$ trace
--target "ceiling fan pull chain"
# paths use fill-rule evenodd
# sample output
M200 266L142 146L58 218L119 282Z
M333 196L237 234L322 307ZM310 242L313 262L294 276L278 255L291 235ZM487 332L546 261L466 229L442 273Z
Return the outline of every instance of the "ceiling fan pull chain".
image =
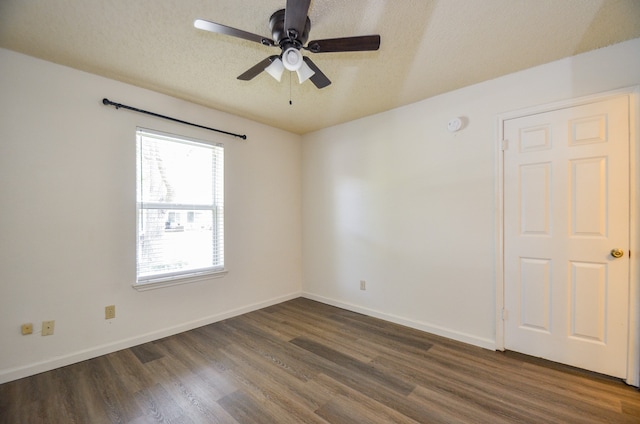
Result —
M292 75L291 77L292 72L289 72L289 104L292 105L292 98L291 100L292 94Z

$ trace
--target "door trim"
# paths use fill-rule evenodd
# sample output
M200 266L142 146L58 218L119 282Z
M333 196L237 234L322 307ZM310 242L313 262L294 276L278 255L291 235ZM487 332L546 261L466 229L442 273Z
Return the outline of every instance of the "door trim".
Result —
M496 125L497 140L495 144L496 158L496 185L495 189L496 225L496 291L495 329L496 327L495 350L505 351L503 311L505 306L504 291L504 180L503 125L506 120L587 104L622 96L629 96L629 115L630 145L629 149L630 183L630 232L629 236L631 249L629 291L629 305L627 371L626 384L640 387L640 220L638 216L640 209L640 199L636 195L640 189L640 123L640 85L578 98L507 112L497 116Z

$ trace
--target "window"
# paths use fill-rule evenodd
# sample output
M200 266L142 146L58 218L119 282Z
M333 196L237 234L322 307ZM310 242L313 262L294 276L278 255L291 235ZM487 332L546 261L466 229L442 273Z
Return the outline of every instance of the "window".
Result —
M222 145L214 145L142 129L137 130L137 287L146 287L175 284L199 277L224 272L224 150Z

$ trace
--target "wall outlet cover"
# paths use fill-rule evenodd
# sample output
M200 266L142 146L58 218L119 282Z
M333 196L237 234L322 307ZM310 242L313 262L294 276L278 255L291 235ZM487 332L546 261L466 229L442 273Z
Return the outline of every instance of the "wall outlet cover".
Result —
M41 335L44 336L53 335L54 333L55 322L56 321L53 320L49 321L43 321L42 324L42 328Z
M115 305L110 305L105 307L105 319L107 320L116 318L115 317Z

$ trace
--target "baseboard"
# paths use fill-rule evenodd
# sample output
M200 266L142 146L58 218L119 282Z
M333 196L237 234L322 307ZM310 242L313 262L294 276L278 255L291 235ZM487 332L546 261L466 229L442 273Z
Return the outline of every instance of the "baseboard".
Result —
M496 350L496 345L495 340L483 338L431 324L417 321L352 304L306 292L302 292L302 297L362 314L423 331L429 333L476 346L490 350Z
M44 361L0 371L0 384L37 374L97 357L180 333L267 307L300 297L302 292L296 292L287 295L252 304L167 328L95 347L61 356L55 357Z
M287 295L252 304L167 328L65 355L56 357L32 364L0 371L0 384L37 374L97 357L187 331L277 304L300 297L303 297L323 303L409 327L454 340L491 350L495 350L495 340L486 339L438 326L409 319L348 303L305 292L296 292Z

